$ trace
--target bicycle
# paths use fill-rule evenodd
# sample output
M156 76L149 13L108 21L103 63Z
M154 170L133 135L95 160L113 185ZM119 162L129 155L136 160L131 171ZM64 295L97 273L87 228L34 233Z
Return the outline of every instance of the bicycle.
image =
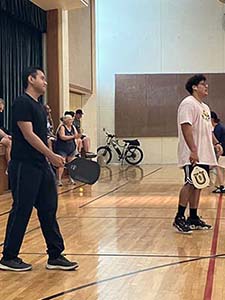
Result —
M109 133L104 129L102 130L105 132L106 138L106 145L98 147L97 152L98 156L102 156L103 157L106 164L110 163L110 162L112 158L112 150L114 150L118 157L118 160L123 162L124 160L128 163L132 165L136 165L142 161L143 157L143 152L140 147L140 143L138 139L132 140L123 140L123 145L119 145L119 139L116 138L115 135Z

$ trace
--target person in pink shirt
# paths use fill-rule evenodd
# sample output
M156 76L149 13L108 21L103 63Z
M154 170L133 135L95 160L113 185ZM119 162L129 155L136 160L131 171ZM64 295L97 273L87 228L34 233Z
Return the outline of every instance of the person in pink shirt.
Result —
M185 175L185 183L180 192L179 197L179 201L177 213L174 220L173 225L178 232L185 233L192 233L192 230L208 230L212 228L212 226L208 224L199 217L197 213L201 190L194 187L191 177L191 172L196 164L205 169L209 174L209 167L217 165L215 149L217 153L222 153L224 150L213 134L213 130L211 122L210 111L209 107L202 101L208 94L208 85L205 76L201 74L197 74L190 78L185 85L186 90L190 93L179 105L177 118L178 128L178 163L181 168L183 168ZM185 216L185 210L189 202L190 215L186 220Z

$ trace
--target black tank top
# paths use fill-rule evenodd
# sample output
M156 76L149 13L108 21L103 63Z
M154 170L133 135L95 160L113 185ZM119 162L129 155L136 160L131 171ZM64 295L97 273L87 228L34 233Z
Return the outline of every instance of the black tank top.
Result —
M66 141L61 139L59 134L59 130L58 129L56 144L55 143L55 148L56 152L58 152L62 151L69 155L70 154L76 149L76 144L74 139L68 140ZM68 136L73 136L75 134L75 130L73 126L72 127L70 131L68 129L65 125L60 125L64 127L65 131L65 135Z

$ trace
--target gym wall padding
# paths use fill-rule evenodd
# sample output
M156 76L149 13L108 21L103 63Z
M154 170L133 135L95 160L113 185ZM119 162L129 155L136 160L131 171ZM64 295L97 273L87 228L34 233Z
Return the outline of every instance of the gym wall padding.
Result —
M185 89L185 84L188 78L194 74L117 74L115 78L115 132L118 137L177 137L177 108L182 99L189 94ZM205 73L209 87L209 95L205 101L209 105L211 109L218 113L221 120L225 122L225 73Z

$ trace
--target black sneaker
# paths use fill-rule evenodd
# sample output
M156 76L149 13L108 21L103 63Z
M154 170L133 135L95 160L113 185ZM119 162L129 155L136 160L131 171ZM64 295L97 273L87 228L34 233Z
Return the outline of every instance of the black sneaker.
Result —
M28 264L22 261L22 259L17 257L18 258L16 258L9 260L5 260L3 257L0 261L0 268L1 270L5 270L19 272L28 271L32 269L32 265L30 264Z
M192 233L192 231L186 221L186 220L184 216L176 216L174 221L173 224L173 225L175 228L179 233L190 234Z
M58 258L54 259L48 259L46 267L47 269L52 270L60 269L61 270L74 270L78 268L79 266L80 265L76 262L72 262L70 261L62 255L61 254Z
M211 230L213 228L212 225L207 224L207 223L198 217L194 219L191 219L190 216L187 220L187 222L189 226L192 230Z
M221 187L216 187L216 189L211 192L213 193L225 193L225 187L223 186L219 186Z

